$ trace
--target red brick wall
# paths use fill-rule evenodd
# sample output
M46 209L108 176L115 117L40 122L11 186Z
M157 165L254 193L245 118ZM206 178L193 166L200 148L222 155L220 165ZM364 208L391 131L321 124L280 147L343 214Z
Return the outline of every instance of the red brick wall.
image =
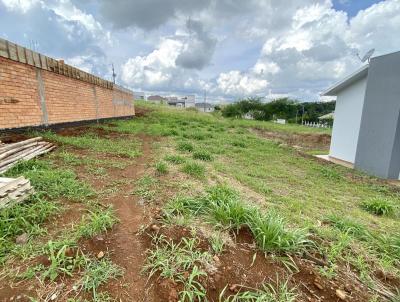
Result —
M131 116L135 114L132 94L121 90L116 86L112 89L107 88L59 74L5 58L0 57L0 129L43 125L46 121L46 110L48 124L53 124L116 117ZM39 91L40 81L37 77L37 72L41 73L42 83L44 89L45 111L42 111L41 98Z

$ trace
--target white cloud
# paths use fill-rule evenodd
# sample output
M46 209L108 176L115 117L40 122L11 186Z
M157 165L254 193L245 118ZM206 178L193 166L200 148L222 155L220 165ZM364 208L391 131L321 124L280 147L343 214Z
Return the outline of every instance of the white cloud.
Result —
M268 81L264 79L260 79L250 74L243 74L239 71L235 70L227 73L221 73L218 78L217 81L218 88L222 93L230 95L248 95L257 94L265 91L268 85Z
M122 67L122 80L135 87L145 86L146 87L162 87L162 85L167 85L172 79L177 68L175 62L182 48L182 42L171 39L163 39L158 48L150 53L146 56L138 56L128 59L126 63Z
M18 11L22 13L25 13L38 3L39 3L39 0L1 0L2 2L8 10L14 11Z

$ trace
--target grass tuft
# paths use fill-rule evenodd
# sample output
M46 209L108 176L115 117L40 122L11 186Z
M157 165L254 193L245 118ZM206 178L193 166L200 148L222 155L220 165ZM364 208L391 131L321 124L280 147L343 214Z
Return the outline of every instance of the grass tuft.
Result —
M181 164L186 162L185 158L181 156L177 155L169 155L164 158L165 160L174 164Z
M394 212L394 208L392 204L386 199L378 198L373 198L362 202L361 207L368 212L375 215L382 216L388 216L393 214Z
M212 161L213 159L212 155L207 151L205 150L198 150L193 153L193 158L196 159L204 161Z
M205 167L202 165L198 163L194 162L189 162L185 164L184 165L182 168L182 172L197 178L204 178L205 174Z
M257 290L257 289L241 291L234 295L232 295L225 299L223 297L227 288L227 287L221 292L220 297L220 302L258 302L292 302L296 301L297 295L294 289L289 289L287 280L286 282L279 284L276 288L269 284L263 284L262 288Z
M14 177L23 176L29 179L37 194L39 195L48 197L54 199L62 197L74 200L79 200L84 199L92 195L93 191L89 187L78 180L76 175L73 171L65 169L58 169L51 164L42 160L35 159L37 160L22 161L20 162L5 173L5 176L10 177Z
M160 161L155 164L155 168L158 174L163 175L167 174L168 172L168 166L165 162L161 161Z
M269 212L265 214L257 210L254 209L248 212L247 217L248 224L260 249L267 252L279 252L290 253L303 251L311 242L307 239L308 235L306 231L302 229L291 230L286 228L283 220L280 216L273 212Z
M81 222L78 227L77 233L79 238L81 237L90 238L94 236L111 228L118 220L112 207L109 207L105 209L97 209L93 211L89 211L89 215L84 216Z
M78 283L78 287L79 287L88 292L92 292L93 297L95 301L99 301L99 295L97 292L99 287L107 282L108 280L116 278L123 275L123 269L107 259L100 260L91 260L86 264L85 270L81 279Z
M193 152L194 150L194 145L189 142L181 142L179 143L178 144L177 148L179 151L188 152Z

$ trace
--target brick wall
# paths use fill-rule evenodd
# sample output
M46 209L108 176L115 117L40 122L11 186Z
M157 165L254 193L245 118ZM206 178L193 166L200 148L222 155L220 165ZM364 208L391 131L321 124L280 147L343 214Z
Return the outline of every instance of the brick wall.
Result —
M117 117L131 116L135 114L133 103L133 95L131 91L103 80L87 81L34 66L4 57L0 55L0 129L15 128L81 121Z

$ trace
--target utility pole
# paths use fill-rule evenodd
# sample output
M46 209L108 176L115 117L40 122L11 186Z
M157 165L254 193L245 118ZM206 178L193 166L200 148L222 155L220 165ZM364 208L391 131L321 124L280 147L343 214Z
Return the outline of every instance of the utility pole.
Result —
M115 85L116 81L116 73L115 72L113 62L112 64L112 72L113 82Z
M204 112L206 112L206 107L207 93L206 88L204 91L204 101L203 106L204 108Z

